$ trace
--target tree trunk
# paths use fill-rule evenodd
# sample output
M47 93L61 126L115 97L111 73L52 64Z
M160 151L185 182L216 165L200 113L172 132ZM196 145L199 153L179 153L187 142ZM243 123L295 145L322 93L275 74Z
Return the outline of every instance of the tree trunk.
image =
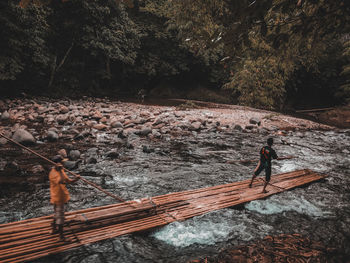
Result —
M56 72L60 70L61 66L62 67L66 60L74 45L74 43L73 41L70 47L69 47L61 61L57 67L57 54L54 59L54 60L50 77L50 80L48 86L49 89L52 85Z
M48 85L48 87L49 89L52 85L54 78L56 70L57 55L56 57L55 55L51 71L50 78Z
M108 56L106 59L106 72L109 79L111 78L111 74L110 63L110 59Z

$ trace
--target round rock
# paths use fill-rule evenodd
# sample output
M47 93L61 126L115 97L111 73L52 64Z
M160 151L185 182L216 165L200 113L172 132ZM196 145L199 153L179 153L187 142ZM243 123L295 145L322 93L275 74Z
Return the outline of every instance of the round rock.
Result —
M48 131L46 138L48 141L52 142L56 142L59 138L58 134L56 132L52 131Z
M23 129L19 129L13 134L12 139L15 141L22 144L28 145L32 145L36 143L36 141L32 134L27 131Z

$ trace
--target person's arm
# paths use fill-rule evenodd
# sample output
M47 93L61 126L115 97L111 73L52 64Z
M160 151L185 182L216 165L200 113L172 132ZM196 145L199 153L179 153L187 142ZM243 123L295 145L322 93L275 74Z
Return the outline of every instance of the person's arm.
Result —
M279 160L279 159L275 151L275 150L272 149L272 158L278 160Z
M61 180L62 182L60 183L64 184L68 184L73 183L79 180L80 179L80 175L77 175L76 178L72 179L69 178L63 170L61 172L62 180Z

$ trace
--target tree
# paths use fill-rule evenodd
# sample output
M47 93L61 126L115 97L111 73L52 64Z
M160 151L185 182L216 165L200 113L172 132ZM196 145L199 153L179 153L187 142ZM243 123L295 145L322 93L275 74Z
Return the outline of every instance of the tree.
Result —
M129 18L122 6L118 5L113 0L105 0L101 1L95 0L89 1L75 0L64 2L53 2L48 5L51 10L49 21L52 29L52 33L50 37L50 46L53 54L52 63L52 71L49 83L51 87L55 75L62 67L69 57L72 60L69 66L74 68L76 75L89 75L90 82L96 83L104 79L111 79L112 76L111 69L113 63L129 64L133 64L136 58L136 51L139 45L138 33L134 24Z
M45 9L36 6L32 6L26 9L21 9L11 1L2 1L0 5L1 14L0 15L0 37L2 40L0 43L0 80L5 80L9 81L18 79L21 75L22 78L32 74L37 74L41 75L45 74L49 60L49 55L48 50L46 47L45 39L48 33L48 26L46 22L47 13Z
M342 101L347 102L345 103L350 103L350 42L349 35L347 35L347 39L345 41L344 39L343 50L343 54L345 62L340 75L342 78L342 83L338 89L336 93L336 97Z

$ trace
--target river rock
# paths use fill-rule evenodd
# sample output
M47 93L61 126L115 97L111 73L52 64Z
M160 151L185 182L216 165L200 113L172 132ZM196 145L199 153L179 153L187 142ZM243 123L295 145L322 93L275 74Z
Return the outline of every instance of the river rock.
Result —
M256 117L252 117L249 121L250 124L255 124L259 126L260 126L261 122L261 120L260 119Z
M235 130L242 131L243 129L241 125L236 124L234 127Z
M106 153L106 157L111 158L117 158L119 157L119 153L117 149L112 149L114 150L109 151Z
M193 131L197 131L200 130L201 126L201 122L197 121L196 121L192 123L191 123L189 127L189 130Z
M18 162L13 161L11 162L6 163L5 168L4 166L4 171L9 174L15 173L21 170L20 166L16 163Z
M71 170L77 168L78 164L78 162L74 161L65 161L63 164L66 169Z
M0 140L0 145L4 145L8 142L7 141L6 139L1 137Z
M67 151L64 149L60 149L58 152L59 155L64 158L67 158Z
M152 130L152 135L156 138L161 138L162 136L162 134L156 130Z
M97 159L94 157L88 157L86 160L86 164L96 164L97 163Z
M105 130L107 127L107 125L100 123L96 124L92 127L95 129L100 130Z
M145 153L151 153L155 151L154 149L147 145L143 145L142 147L142 151Z
M142 136L146 136L151 133L152 133L152 129L149 127L142 127L141 130L140 130L136 133Z
M54 131L48 131L46 138L48 141L52 142L56 142L59 138L58 134Z
M19 129L13 134L12 139L15 141L22 144L28 145L32 145L36 143L36 141L32 134L27 131L23 129Z
M123 128L123 124L121 122L117 121L114 121L111 123L111 127L114 128Z
M247 130L252 130L257 126L251 125L246 125L245 128Z
M36 174L41 174L45 172L45 170L42 165L36 165L34 166L30 169L30 171L31 173Z
M74 161L78 160L79 159L81 154L79 150L71 150L69 153L69 158Z
M67 107L63 105L61 107L60 105L59 111L60 113L65 114L69 112L69 111L68 107Z
M59 131L56 127L52 127L48 129L48 131L52 131L58 134L59 132Z
M97 111L96 112L92 112L92 114L90 115L93 119L98 120L100 120L103 116L101 112Z
M135 147L135 143L131 141L127 141L126 144L126 148L129 149L134 149Z
M1 120L8 120L10 117L10 115L8 111L4 111L1 115Z
M90 136L91 134L89 131L85 130L86 131L81 131L83 132L77 134L72 138L75 140L81 140Z
M68 119L68 115L64 114L64 116L62 113L60 116L59 114L56 118L57 123L61 125L63 125L67 120Z

